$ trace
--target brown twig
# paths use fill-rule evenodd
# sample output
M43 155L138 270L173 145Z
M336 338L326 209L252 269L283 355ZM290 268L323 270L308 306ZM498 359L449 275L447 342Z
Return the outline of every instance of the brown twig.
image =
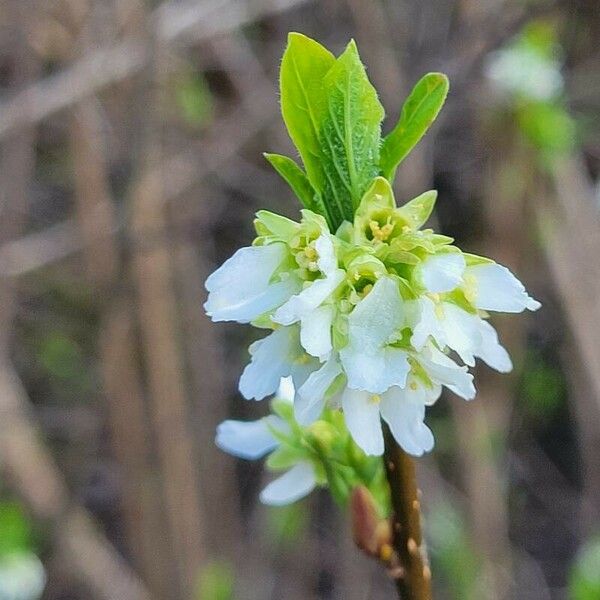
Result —
M431 600L431 575L421 531L421 515L419 493L417 486L415 467L413 459L402 450L393 437L387 425L383 424L385 441L384 461L388 481L390 486L392 509L393 546L398 556L400 567L392 571L391 575L395 580L399 598L403 600Z

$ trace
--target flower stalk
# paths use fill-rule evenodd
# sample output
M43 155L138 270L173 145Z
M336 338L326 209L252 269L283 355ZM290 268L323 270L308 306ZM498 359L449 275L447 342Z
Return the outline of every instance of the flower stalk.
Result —
M398 558L400 566L390 572L395 581L400 600L431 600L431 573L421 529L421 516L420 493L418 489L414 461L396 442L388 427L383 424L385 445L384 456L385 469L391 493L393 546Z

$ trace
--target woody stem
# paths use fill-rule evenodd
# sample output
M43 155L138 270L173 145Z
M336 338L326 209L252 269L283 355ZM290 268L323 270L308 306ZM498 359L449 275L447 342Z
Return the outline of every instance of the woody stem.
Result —
M383 423L385 443L384 462L391 493L393 544L402 568L393 573L400 600L432 600L431 573L428 563L425 546L422 539L420 502L416 479L414 460L400 448L391 433L387 425Z

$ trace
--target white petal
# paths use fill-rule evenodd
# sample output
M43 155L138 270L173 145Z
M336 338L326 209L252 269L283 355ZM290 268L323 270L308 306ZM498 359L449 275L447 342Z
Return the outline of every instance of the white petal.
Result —
M462 367L458 365L448 357L433 346L430 345L425 347L423 351L415 357L425 369L428 375L435 383L443 385L447 387L455 393L467 400L474 398L476 393L473 383L473 376L468 372L467 367Z
M390 277L382 277L375 284L373 288L369 293L354 309L348 319L350 339L369 350L378 350L390 342L390 337L397 333L404 321L404 312L402 300L397 283Z
M248 322L262 314L279 306L298 291L299 283L295 277L289 277L283 281L270 284L271 277L286 256L287 250L283 243L275 243L265 246L241 248L207 279L205 285L210 294L204 306L207 314L215 321L235 320L241 322Z
M465 260L462 254L457 252L438 254L428 258L417 267L417 271L420 275L422 283L429 292L436 293L448 292L456 288L461 281L466 265Z
M280 444L271 432L270 426L283 431L288 428L284 421L275 416L271 416L266 418L248 422L229 420L223 422L217 427L216 445L222 450L235 456L249 460L255 460L274 450Z
M318 257L317 264L321 272L327 276L331 275L337 268L337 258L335 252L335 248L331 236L327 234L323 234L315 241L315 250L317 251Z
M240 391L245 398L250 399L254 398L259 400L277 391L281 378L291 374L294 360L298 354L302 354L297 335L297 328L287 327L282 327L261 340L252 344L249 349L252 356L251 362L245 368L240 379L239 386Z
M366 352L357 345L349 345L341 350L340 354L348 380L348 386L354 389L368 391L372 393L383 393L393 385L404 386L410 369L407 352L401 349L388 347L382 349L378 352Z
M291 375L294 387L297 391L304 384L312 373L320 368L321 364L317 358L312 357L307 354L302 351L302 354L294 360L291 370Z
M284 474L267 485L260 494L260 500L265 504L275 506L283 506L294 502L302 498L311 492L316 485L316 479L313 467L309 462L300 462Z
M342 371L340 364L335 358L331 358L317 371L313 372L299 389L296 398L294 402L295 416L299 424L304 425L308 425L318 419L323 409L326 400L325 395L328 389L335 379Z
M295 387L291 376L281 378L279 387L277 391L277 398L288 401L289 403L293 403L295 394Z
M408 386L404 389L396 387L391 388L383 395L380 406L381 415L388 424L393 435L397 442L406 452L415 456L420 456L433 448L434 440L431 430L424 424L426 391L422 385L417 385L415 379L415 390Z
M370 393L346 388L342 395L342 406L347 427L355 442L368 455L382 455L384 448L383 436L381 428L379 406Z
M483 264L469 267L467 275L475 278L477 290L474 305L478 308L484 310L518 313L526 309L536 310L542 305L529 296L521 282L506 267L496 264Z
M339 352L348 380L348 386L355 389L367 390L374 393L382 393L392 385L404 386L409 367L405 351L387 345L397 336L405 317L402 300L396 283L392 278L384 277L377 281L370 293L358 304L348 318L349 344Z
M344 270L339 269L324 279L318 279L311 283L299 293L293 296L274 313L273 321L284 325L288 325L294 323L303 318L310 315L312 311L322 304L335 290L345 278Z
M474 355L480 345L481 337L479 326L480 318L476 315L471 314L454 304L449 302L443 302L438 306L438 311L441 317L439 323L443 330L445 335L447 345L452 349L457 352L463 362L471 367L475 365Z
M416 350L420 350L423 347L430 336L437 342L440 347L446 347L446 337L444 331L439 322L436 312L436 305L429 297L423 296L416 302L418 315L416 322L413 328L413 334L411 338L411 343Z
M334 311L333 305L325 305L317 308L306 317L301 320L301 332L300 337L301 343L306 352L316 357L324 357L329 354L332 348L332 342L331 329Z
M487 321L481 320L480 325L481 343L477 355L492 368L502 373L507 373L511 371L513 367L512 362L508 353L504 347L499 342L497 332Z

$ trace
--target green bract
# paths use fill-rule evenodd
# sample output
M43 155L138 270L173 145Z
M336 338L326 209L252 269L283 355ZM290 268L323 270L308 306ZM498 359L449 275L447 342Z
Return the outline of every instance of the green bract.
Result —
M423 76L403 106L399 122L387 137L381 140L381 126L384 116L384 110L360 60L354 40L337 59L323 46L301 34L291 32L282 62L280 81L282 114L289 133L302 159L306 173L290 158L275 154L265 154L267 159L290 186L304 206L325 217L333 232L346 220L351 222L361 200L376 176L382 175L392 182L396 168L423 136L441 109L448 91L448 81L445 75L433 73Z
M381 516L389 515L389 495L382 462L377 457L368 456L355 444L346 427L342 413L337 410L325 410L319 419L307 427L302 427L296 422L292 405L288 401L275 399L272 403L272 412L284 421L290 429L284 433L276 429L272 429L272 433L281 445L267 458L267 466L274 471L286 470L303 461L310 462L317 473L317 481L319 485L329 487L333 497L340 505L346 505L353 488L364 484L373 495Z

